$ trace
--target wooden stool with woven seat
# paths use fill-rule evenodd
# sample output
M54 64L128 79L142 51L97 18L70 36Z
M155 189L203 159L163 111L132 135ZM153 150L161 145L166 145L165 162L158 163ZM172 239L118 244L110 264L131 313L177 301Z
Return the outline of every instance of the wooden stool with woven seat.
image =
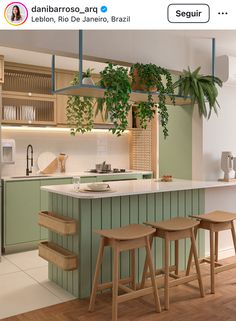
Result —
M198 279L199 286L201 297L204 297L204 293L198 258L195 240L195 236L194 231L195 227L199 224L199 222L186 218L177 217L170 220L163 221L159 222L148 222L144 223L156 228L156 233L152 236L161 238L165 240L164 253L164 269L156 271L156 275L160 274L164 274L164 286L165 308L167 311L169 308L169 288L175 286L189 282ZM180 277L179 274L179 240L189 238L190 238L193 251L196 268L196 274ZM175 273L170 273L169 263L170 249L170 241L175 241L175 264L174 269ZM141 288L144 288L146 279L148 275L147 271L148 267L146 261L141 285ZM170 276L174 278L174 280L170 280ZM151 238L151 245L153 240Z
M210 238L210 259L202 259L199 263L210 263L211 285L211 293L215 293L215 274L236 267L236 262L224 265L218 262L218 235L220 231L231 230L234 247L236 254L236 238L234 224L233 222L236 218L236 214L228 212L220 211L215 211L210 213L196 216L190 216L197 219L201 223L196 227L201 229L209 230ZM191 267L192 261L192 249L191 251L188 263L187 271L186 275L189 275Z
M136 224L132 224L124 227L107 230L99 230L94 231L101 236L99 249L90 300L89 311L93 311L96 297L96 292L106 288L112 288L112 321L117 321L118 303L124 302L128 300L137 298L148 294L153 293L155 303L156 311L161 313L160 301L155 281L155 277L150 248L150 236L155 233L155 229L151 228L152 227ZM144 247L146 250L146 261L150 271L152 286L148 288L136 290L135 271L135 250ZM99 284L99 275L105 246L111 246L113 253L113 278L112 282L104 284ZM127 251L131 250L131 278L124 280L119 280L119 255L121 251ZM118 295L118 288L127 293L122 295ZM131 283L132 289L126 285Z

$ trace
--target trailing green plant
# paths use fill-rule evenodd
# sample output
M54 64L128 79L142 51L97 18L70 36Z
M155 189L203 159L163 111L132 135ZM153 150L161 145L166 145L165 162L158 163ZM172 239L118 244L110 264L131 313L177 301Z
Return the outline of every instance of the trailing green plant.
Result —
M174 83L174 88L179 88L179 95L187 97L188 95L191 100L192 107L196 102L198 105L199 114L204 117L209 119L213 110L217 115L217 108L221 108L217 100L218 92L216 85L222 88L222 81L217 77L209 75L204 76L200 74L201 66L192 72L188 66L188 70L184 70L182 75L180 76L179 80ZM209 106L209 110L208 110L206 102Z
M140 124L142 128L146 128L149 121L153 118L156 111L157 110L160 117L160 122L163 129L163 132L165 139L168 135L168 131L167 126L169 118L168 110L166 104L166 97L169 96L173 104L175 104L174 89L171 75L169 71L163 67L157 66L154 64L145 64L135 63L131 68L130 72L132 79L132 83L134 86L138 79L139 84L141 85L141 89L147 91L148 95L148 98L146 102L139 102L137 106L137 110L136 115L140 120ZM155 91L158 91L158 104L156 104L153 96Z
M123 67L114 65L110 62L100 73L100 86L105 88L104 97L97 100L97 111L103 112L105 109L105 117L110 117L111 121L114 125L114 127L110 129L114 135L120 136L128 126L128 114L131 107L129 101L131 90L131 85L129 79L128 69Z
M93 114L95 99L92 97L70 96L68 98L66 110L67 118L67 122L69 125L71 129L71 135L76 135L76 133L84 133L92 130L93 126ZM80 83L79 80L79 73L77 73L71 83L71 85L77 85Z

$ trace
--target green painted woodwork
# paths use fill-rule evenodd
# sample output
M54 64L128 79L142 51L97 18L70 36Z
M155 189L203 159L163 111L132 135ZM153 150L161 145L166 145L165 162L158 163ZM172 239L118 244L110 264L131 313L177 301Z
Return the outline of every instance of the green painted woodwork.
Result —
M134 173L128 173L124 175L115 175L109 174L97 176L97 180L98 182L115 181L127 180L138 179L143 179L143 175L142 174Z
M40 191L40 187L44 185L49 185L70 184L73 180L69 178L64 178L62 179L50 179L44 180L40 179L32 180L28 180L8 181L4 182L4 206L3 210L4 220L4 243L3 245L6 251L13 246L23 243L32 243L33 247L40 240L44 240L48 238L48 230L38 226L38 212L41 210L48 210L48 192Z
M97 180L97 176L92 176L88 177L90 176L84 177L86 176L80 176L80 182L83 183L90 183L98 181Z
M159 169L160 177L163 175L171 175L176 178L188 179L192 179L192 116L193 108L190 106L168 106L169 116L169 121L168 125L169 135L166 139L164 139L161 127L160 129L159 138L160 136L159 145Z
M40 186L57 185L66 184L70 184L72 183L72 179L70 178L61 178L59 179L53 179L41 180L40 182ZM44 210L48 210L48 193L40 190L40 209L46 211ZM46 228L40 227L40 239L43 240L49 239L48 238L48 231Z
M24 243L32 241L40 240L40 230L37 221L38 219L37 214L40 210L40 199L39 195L40 187L40 180L36 181L29 181L7 182L4 189L4 202L5 206L4 217L4 245L12 245L20 243Z
M100 199L77 199L70 197L49 193L49 208L61 215L72 217L79 221L79 226L78 234L75 236L59 236L53 232L49 232L49 239L78 255L78 260L79 264L78 269L72 272L66 272L49 262L49 278L77 297L82 298L88 297L90 294L98 250L99 238L93 231L97 229L108 229L123 226L132 223L137 223L141 224L146 221L158 221L178 216L183 217L193 214L199 214L204 212L204 190L190 190L188 191L180 191L116 197L111 197ZM112 257L110 248L105 249L100 281L105 282L111 281L112 273ZM157 238L154 241L154 261L157 268L162 266L163 245L161 239ZM128 277L130 271L129 252L121 252L120 273L120 277ZM180 265L183 270L185 268L188 255L189 245L189 241L180 240ZM144 254L143 249L139 249L137 255L137 279L139 281L142 273L144 258ZM204 234L200 232L198 239L199 254L203 257L204 251ZM174 244L171 244L171 263L174 263Z
M80 176L80 179L81 183L103 182L110 181L120 181L124 180L143 179L148 179L152 178L152 174L133 173L129 173L118 175L120 174L113 175L115 174L110 173L109 174L89 176Z

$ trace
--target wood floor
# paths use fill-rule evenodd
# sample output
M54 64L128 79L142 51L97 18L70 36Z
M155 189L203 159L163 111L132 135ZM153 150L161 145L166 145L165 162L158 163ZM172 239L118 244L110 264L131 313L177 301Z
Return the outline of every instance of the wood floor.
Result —
M155 313L152 303L152 296L148 296L144 298L131 301L119 305L118 313L119 321L236 321L236 268L216 275L216 295L209 294L210 286L209 282L210 280L208 275L209 267L201 266L204 275L203 280L207 294L205 298L200 298L199 291L197 287L197 283L193 282L189 285L183 285L170 289L170 311L164 311L160 314ZM95 308L95 312L89 314L88 309L89 300L75 300L34 311L1 320L14 321L111 321L111 297L108 292L97 297ZM163 303L163 292L160 291L162 305Z

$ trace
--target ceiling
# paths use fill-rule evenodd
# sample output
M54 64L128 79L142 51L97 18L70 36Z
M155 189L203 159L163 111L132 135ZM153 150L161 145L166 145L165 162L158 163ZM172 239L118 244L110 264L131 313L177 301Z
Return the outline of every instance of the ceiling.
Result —
M51 52L60 54L64 57L57 59L57 67L65 69L78 70L78 40L79 38L78 31L0 31L0 54L4 55L6 60L32 64L36 61L38 65L45 66L50 66L51 62ZM139 51L143 57L147 50L151 51L151 46L158 44L159 47L155 48L155 53L159 54L161 47L161 50L176 38L186 39L187 42L193 41L200 38L205 39L216 38L216 44L219 54L236 55L236 30L230 30L226 31L220 30L191 30L160 30L155 30L145 31L141 30L117 31L113 31L109 30L105 31L98 30L96 31L85 31L85 39L88 45L87 47L96 53L101 57L101 49L107 53L113 45L116 45L115 52L119 58L127 48L121 46L120 43L123 39L127 46L132 46L140 36ZM93 65L99 72L103 67L103 65L94 63ZM130 53L128 61L137 53L137 49ZM66 57L74 57L77 59L64 58ZM143 40L144 45L140 46ZM42 51L44 55L40 54ZM163 40L158 42L159 39ZM111 41L108 41L109 37ZM85 62L85 68L87 67Z

